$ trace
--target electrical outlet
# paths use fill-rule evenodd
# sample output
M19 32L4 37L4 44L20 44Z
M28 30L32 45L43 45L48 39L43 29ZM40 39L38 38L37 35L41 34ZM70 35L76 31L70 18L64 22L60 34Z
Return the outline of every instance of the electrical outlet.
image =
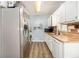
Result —
M74 18L77 19L77 16Z

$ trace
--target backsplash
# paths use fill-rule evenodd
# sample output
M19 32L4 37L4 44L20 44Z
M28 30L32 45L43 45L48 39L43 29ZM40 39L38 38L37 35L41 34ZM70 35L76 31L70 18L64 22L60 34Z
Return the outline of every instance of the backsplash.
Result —
M68 25L68 32L72 32L79 33L79 25Z

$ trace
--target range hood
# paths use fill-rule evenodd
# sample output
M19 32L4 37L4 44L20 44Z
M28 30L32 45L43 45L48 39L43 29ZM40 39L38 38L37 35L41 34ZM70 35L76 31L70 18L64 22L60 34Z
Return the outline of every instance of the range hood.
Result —
M75 25L73 24L79 25L79 20L74 20L70 21L66 21L60 24L67 25Z

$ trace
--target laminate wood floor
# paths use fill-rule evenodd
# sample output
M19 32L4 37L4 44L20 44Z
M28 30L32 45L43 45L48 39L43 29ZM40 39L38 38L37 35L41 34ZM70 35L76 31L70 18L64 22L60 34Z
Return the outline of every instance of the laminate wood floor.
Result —
M47 43L41 42L32 42L31 46L30 47L29 58L53 58L53 57L46 44Z

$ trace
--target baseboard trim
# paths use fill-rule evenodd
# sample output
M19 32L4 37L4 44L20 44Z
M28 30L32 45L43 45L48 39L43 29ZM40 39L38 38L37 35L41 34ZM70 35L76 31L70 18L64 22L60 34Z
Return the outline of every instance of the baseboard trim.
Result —
M32 40L32 42L46 42L43 40Z

